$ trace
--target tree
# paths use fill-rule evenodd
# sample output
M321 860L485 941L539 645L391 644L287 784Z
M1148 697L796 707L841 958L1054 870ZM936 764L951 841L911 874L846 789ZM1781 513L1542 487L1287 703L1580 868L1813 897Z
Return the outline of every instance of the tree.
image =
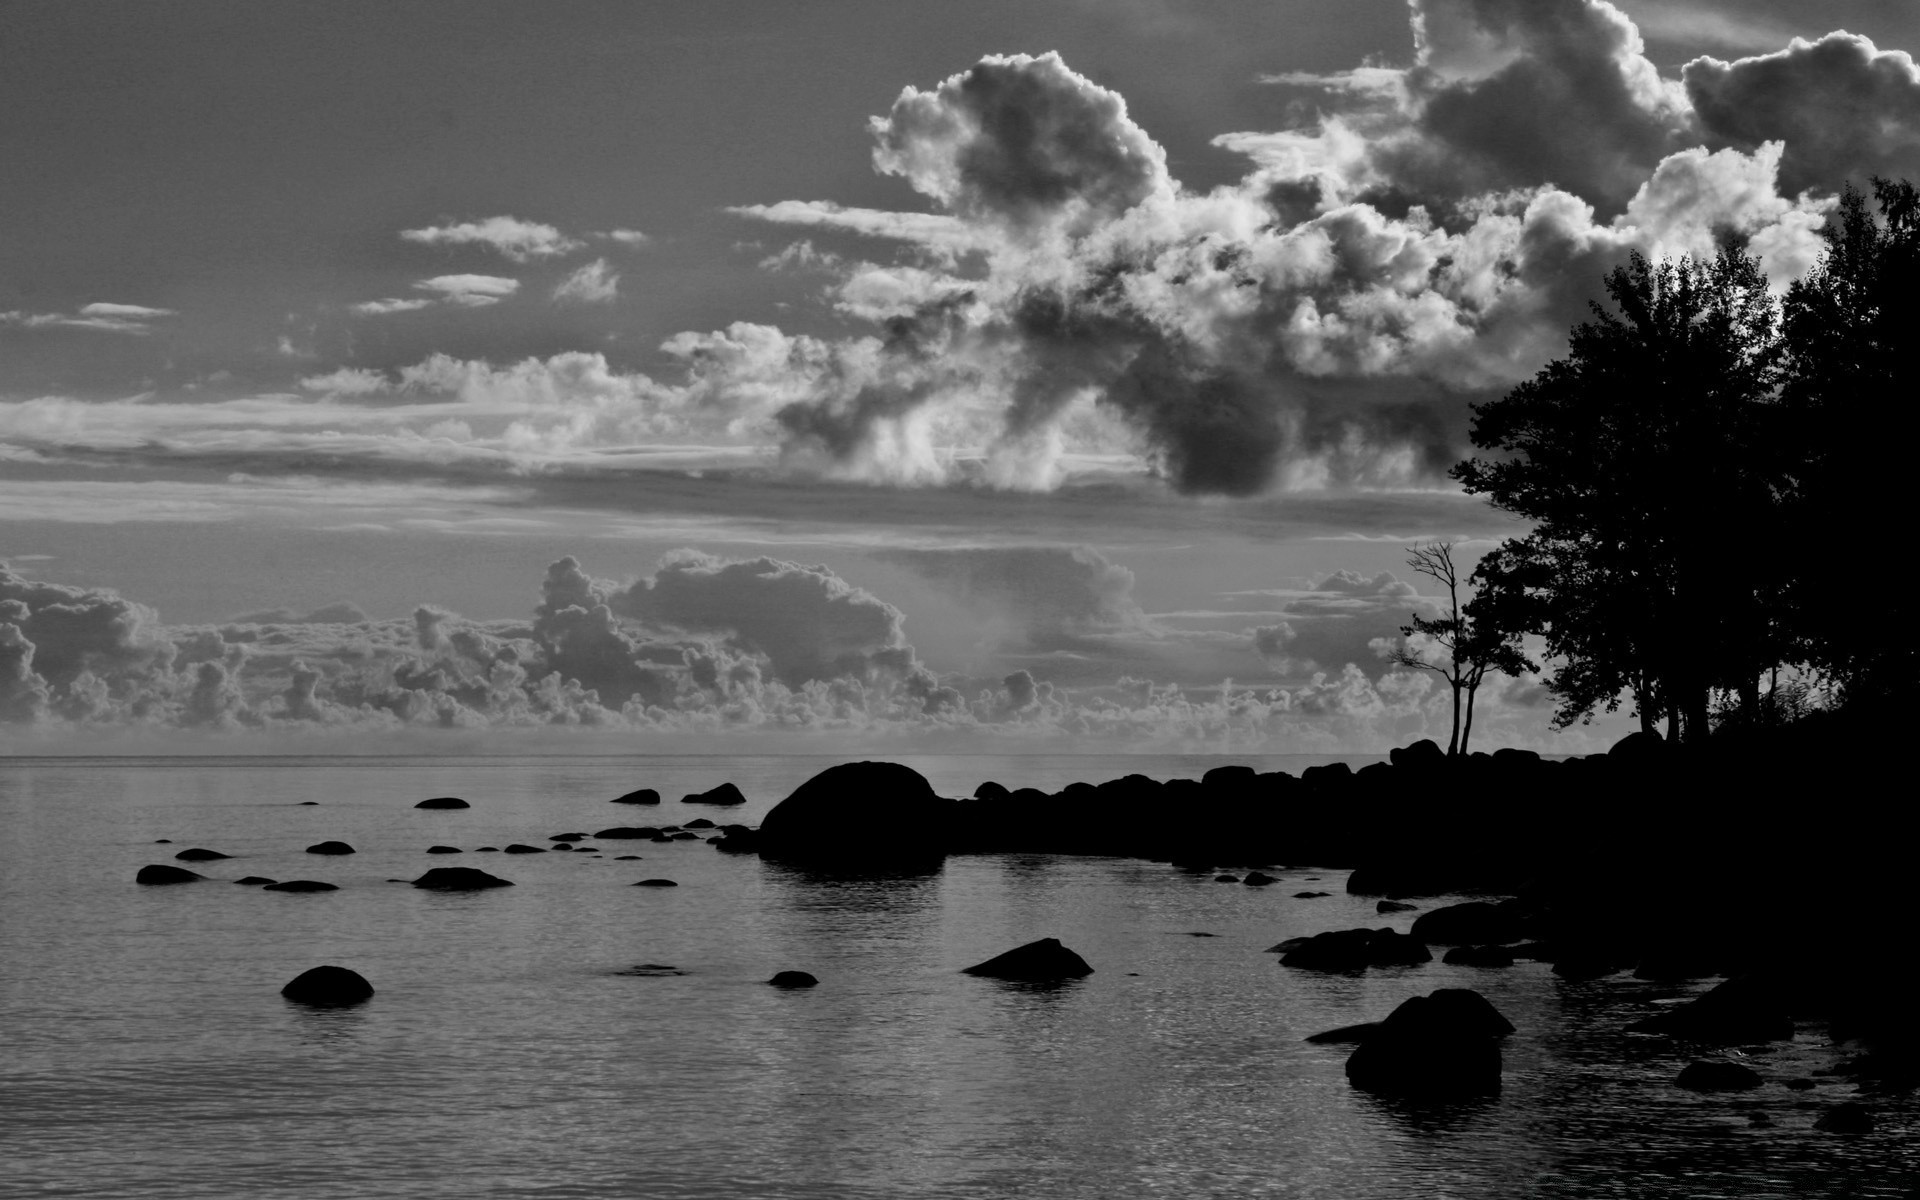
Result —
M1446 587L1448 598L1447 616L1431 620L1412 613L1411 624L1400 628L1404 640L1388 657L1396 665L1433 671L1444 679L1452 691L1452 731L1447 753L1450 757L1464 754L1470 737L1475 696L1487 673L1497 670L1512 675L1535 668L1520 651L1515 627L1499 627L1490 611L1477 612L1472 600L1463 608L1458 597L1463 583L1452 554L1456 543L1438 540L1409 547L1408 566Z
M1475 407L1471 435L1475 446L1501 456L1466 460L1452 471L1468 491L1534 523L1534 531L1488 555L1477 575L1506 624L1545 636L1548 654L1561 663L1550 680L1562 727L1631 692L1645 724L1661 711L1690 741L1708 734L1710 694L1729 686L1757 699L1759 678L1782 654L1779 622L1772 617L1787 576L1786 557L1777 553L1780 496L1787 482L1768 448L1779 443L1775 401L1783 365L1778 310L1756 262L1730 247L1711 260L1649 261L1637 254L1604 281L1617 312L1594 304L1595 319L1572 330L1568 353L1499 400Z

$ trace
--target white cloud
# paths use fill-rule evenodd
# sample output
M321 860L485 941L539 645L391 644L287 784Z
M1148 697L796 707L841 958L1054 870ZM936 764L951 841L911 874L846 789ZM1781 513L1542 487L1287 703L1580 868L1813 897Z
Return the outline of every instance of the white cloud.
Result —
M78 311L85 316L129 318L142 320L175 315L174 310L169 309L107 302L94 302L84 306Z
M176 310L108 302L94 302L81 307L76 314L50 313L30 313L17 310L0 312L0 324L32 329L41 328L74 328L141 336L152 333L154 320L177 315Z
M616 228L596 234L595 236L610 240L630 248L637 248L649 244L653 239L643 232L635 229Z
M357 303L350 305L350 311L363 316L382 316L401 312L416 311L430 306L435 301L419 298L388 298L380 300Z
M405 240L428 245L484 245L515 262L559 256L581 248L585 244L563 234L554 226L506 216L497 216L478 220L401 231L400 236Z
M455 305L466 307L480 307L494 304L516 293L521 285L517 279L477 274L450 274L418 281L413 285L416 289L436 293L438 298Z
M617 298L620 275L611 269L607 260L602 258L581 266L553 289L552 297L556 302L595 303L610 303Z

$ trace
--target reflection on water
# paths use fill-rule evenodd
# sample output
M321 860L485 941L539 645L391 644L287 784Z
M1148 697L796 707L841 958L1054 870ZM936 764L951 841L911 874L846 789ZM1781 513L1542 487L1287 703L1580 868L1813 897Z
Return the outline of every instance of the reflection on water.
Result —
M696 814L670 799L733 777L751 796L746 822L823 763L777 760L14 764L0 775L0 1157L19 1192L119 1197L947 1197L1281 1196L1309 1200L1908 1196L1917 1163L1911 1099L1878 1100L1880 1131L1854 1139L1815 1132L1813 1119L1852 1087L1821 1075L1814 1090L1698 1096L1670 1086L1688 1050L1621 1029L1677 989L1623 978L1570 984L1532 963L1501 971L1430 965L1326 977L1282 969L1264 949L1285 937L1390 920L1343 894L1337 873L1253 890L1141 861L1051 856L957 857L933 873L847 875L762 863L692 843L639 844L640 862L555 853L485 863L518 886L477 893L430 893L385 882L421 873L426 845L542 842L550 832L631 822L606 800L643 784L671 797L651 819L675 824ZM1435 986L1476 986L1515 1022L1501 1095L1467 1103L1410 1104L1356 1094L1343 1079L1344 1047L1307 1045L1305 1034L1373 1018ZM139 864L167 860L157 837L234 854L206 874L325 878L341 891L284 898L221 882L151 889L129 883ZM960 969L1040 937L1057 937L1093 964L1096 974L1049 987L964 976ZM1013 783L1100 777L1094 763L917 761L950 794L989 776ZM379 993L352 1009L304 1009L277 996L287 979L321 962L360 970ZM1771 1079L1808 1075L1831 1058L1813 1031L1755 1061ZM469 812L416 812L412 801L449 793L475 802ZM362 852L320 863L301 849L336 836ZM819 987L785 991L764 982L782 968L816 974ZM1208 764L1105 765L1106 770L1195 775ZM1302 903L1288 895L1309 885L1335 895ZM678 889L631 888L647 877L673 877Z

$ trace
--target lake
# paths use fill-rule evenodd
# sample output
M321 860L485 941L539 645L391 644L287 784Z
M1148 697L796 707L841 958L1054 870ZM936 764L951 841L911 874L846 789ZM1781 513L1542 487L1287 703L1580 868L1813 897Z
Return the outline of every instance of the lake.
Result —
M1920 1172L1913 1101L1881 1101L1879 1131L1851 1139L1812 1130L1814 1116L1854 1087L1827 1075L1807 1094L1778 1085L1832 1061L1818 1029L1750 1059L1770 1083L1750 1094L1696 1095L1671 1086L1687 1048L1620 1027L1704 986L1560 979L1535 962L1497 971L1433 964L1340 977L1281 968L1265 948L1295 934L1411 922L1344 893L1343 871L1286 869L1278 885L1256 889L1139 860L1034 855L952 857L937 875L837 880L717 852L703 843L601 842L602 853L480 854L476 846L548 842L551 833L708 819L749 823L833 758L611 756L463 758L0 758L0 1195L116 1197L1233 1197L1372 1198L1908 1196ZM1515 1023L1499 1099L1445 1106L1386 1102L1352 1090L1342 1074L1346 1048L1305 1044L1308 1033L1382 1016L1403 999L1442 986L1476 987ZM982 780L1050 789L1129 773L1191 777L1225 761L1296 772L1321 757L906 757L946 795L968 794ZM1054 989L1010 985L957 973L1007 948L1051 935L1085 956L1096 974ZM359 970L378 994L352 1010L303 1010L277 995L287 979L322 962ZM443 865L483 866L518 886L463 895L389 883ZM217 882L141 888L133 873L193 845L236 856L194 867ZM272 894L226 882L250 874L338 883L330 894ZM731 779L750 797L745 810L684 806L677 797ZM785 992L763 982L783 968L812 972L819 987ZM641 785L667 795L656 809L607 803ZM415 811L414 802L440 794L466 797L470 811ZM352 857L312 857L302 848L332 838L357 847ZM629 886L651 876L675 879L674 890ZM429 858L435 842L468 852Z

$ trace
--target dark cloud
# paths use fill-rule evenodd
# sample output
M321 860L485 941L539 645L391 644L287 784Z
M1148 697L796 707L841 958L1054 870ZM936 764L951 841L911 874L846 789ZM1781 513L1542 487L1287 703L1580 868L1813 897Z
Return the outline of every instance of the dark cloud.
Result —
M1089 546L1069 547L997 547L883 550L872 555L879 561L905 566L961 603L995 610L1021 627L1028 646L1053 649L1076 639L1139 630L1147 620L1132 596L1135 574Z
M1430 617L1437 614L1436 603L1387 571L1369 577L1347 570L1336 571L1307 592L1280 593L1282 621L1252 630L1255 648L1263 657L1292 670L1314 669L1331 672L1351 667L1369 679L1378 679L1392 670L1384 652L1399 638L1399 631L1415 613Z
M1905 51L1881 51L1866 37L1836 31L1813 42L1798 40L1779 52L1727 62L1706 56L1686 65L1683 77L1702 131L1717 144L1752 149L1767 141L1785 142L1780 184L1790 191L1809 189L1831 190L1849 179L1863 185L1870 176L1911 177L1920 174L1920 69Z
M353 624L368 621L370 617L356 605L341 600L303 614L291 609L281 608L265 610L239 615L230 619L231 623L239 625L300 624Z

